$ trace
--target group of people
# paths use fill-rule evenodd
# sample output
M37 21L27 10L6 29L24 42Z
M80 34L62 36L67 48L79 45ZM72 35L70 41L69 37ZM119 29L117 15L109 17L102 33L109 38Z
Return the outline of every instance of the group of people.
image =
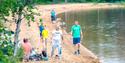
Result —
M61 58L62 50L61 41L62 43L63 37L62 32L60 28L61 27L56 27L55 30L52 31L52 35L51 40L52 44L51 42L52 46L51 51L51 57L53 57L55 49L57 48L58 50L58 55L55 56L59 56L57 57ZM47 44L49 36L49 31L47 29L46 25L42 26L42 25L39 26L40 34L41 41L43 45L42 51L45 51L47 54Z
M51 40L52 44L51 42L51 57L53 57L54 56L54 52L57 48L58 54L56 55L55 56L58 57L60 60L62 56L62 47L61 42L62 44L63 39L65 39L63 36L63 31L62 33L61 27L58 26L54 28L56 29L52 31L52 35ZM81 40L83 35L82 34L82 30L78 22L79 21L75 21L75 24L71 27L71 31L70 35L72 36L73 40L73 44L75 48L74 54L76 55L77 53L77 55L80 54L80 40ZM48 39L49 37L50 39L49 32L47 29L47 27L45 24L43 27L43 24L40 24L39 28L40 32L40 36L42 44L42 51L39 57L43 56L42 57L43 59L48 60L47 49L47 43L49 42ZM31 53L32 49L33 50L31 46L30 42L27 41L29 40L25 38L23 41L23 43L24 41L23 46L25 57L26 60L29 60ZM52 21L57 19L56 18L55 12L56 11L52 10L51 15L51 19Z

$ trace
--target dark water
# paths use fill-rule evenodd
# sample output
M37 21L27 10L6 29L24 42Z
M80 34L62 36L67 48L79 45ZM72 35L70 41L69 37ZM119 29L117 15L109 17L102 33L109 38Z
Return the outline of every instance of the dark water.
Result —
M63 13L58 15L58 17L62 18L67 24L66 23L67 27L67 31L69 31L75 20L78 20L80 24L82 27L84 34L84 38L82 42L85 46L93 52L100 58L103 63L125 63L125 9L118 8L116 9L101 9L85 11L85 10L78 11L74 11Z

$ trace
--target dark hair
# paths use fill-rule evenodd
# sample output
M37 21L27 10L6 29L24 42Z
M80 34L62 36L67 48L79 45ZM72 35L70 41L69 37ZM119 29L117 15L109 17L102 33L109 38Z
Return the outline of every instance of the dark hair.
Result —
M25 43L29 42L28 41L28 39L24 38L23 41Z

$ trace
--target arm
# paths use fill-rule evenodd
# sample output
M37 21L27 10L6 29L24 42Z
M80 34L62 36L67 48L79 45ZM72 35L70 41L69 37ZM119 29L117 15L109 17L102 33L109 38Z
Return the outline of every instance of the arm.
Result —
M73 27L72 25L70 34L72 35L73 31Z
M61 36L62 42L64 40L63 35L62 33Z
M62 31L61 30L61 34L62 44L64 44L64 40L63 42L64 39Z
M39 29L39 23L37 21L37 25Z
M52 45L53 34L53 31L51 32L52 34L50 38L51 42Z
M83 32L81 26L80 29L81 39L83 39Z
M81 29L81 39L83 39L83 34Z
M63 41L63 34L61 29L60 32L61 38Z
M70 40L72 40L73 36L73 25L71 28L70 36Z
M47 29L48 35L48 39L50 39L49 35L50 37L49 33L50 35L50 33Z
M70 33L71 37L72 35L72 30Z

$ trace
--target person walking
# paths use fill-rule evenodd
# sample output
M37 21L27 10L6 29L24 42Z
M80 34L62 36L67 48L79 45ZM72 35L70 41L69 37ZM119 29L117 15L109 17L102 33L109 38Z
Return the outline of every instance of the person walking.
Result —
M80 54L80 41L82 38L82 31L81 26L80 26L78 21L75 21L75 23L71 28L71 34L73 38L73 42L75 49L74 55L75 54Z
M61 31L59 27L56 27L56 31L55 29L52 33L52 44L51 57L53 57L55 49L57 48L58 50L58 55L56 55L57 58L58 56L60 60L61 58L62 52L62 48L61 43L63 39L62 31Z
M51 14L51 20L53 24L56 20L56 14L55 10L52 9Z

